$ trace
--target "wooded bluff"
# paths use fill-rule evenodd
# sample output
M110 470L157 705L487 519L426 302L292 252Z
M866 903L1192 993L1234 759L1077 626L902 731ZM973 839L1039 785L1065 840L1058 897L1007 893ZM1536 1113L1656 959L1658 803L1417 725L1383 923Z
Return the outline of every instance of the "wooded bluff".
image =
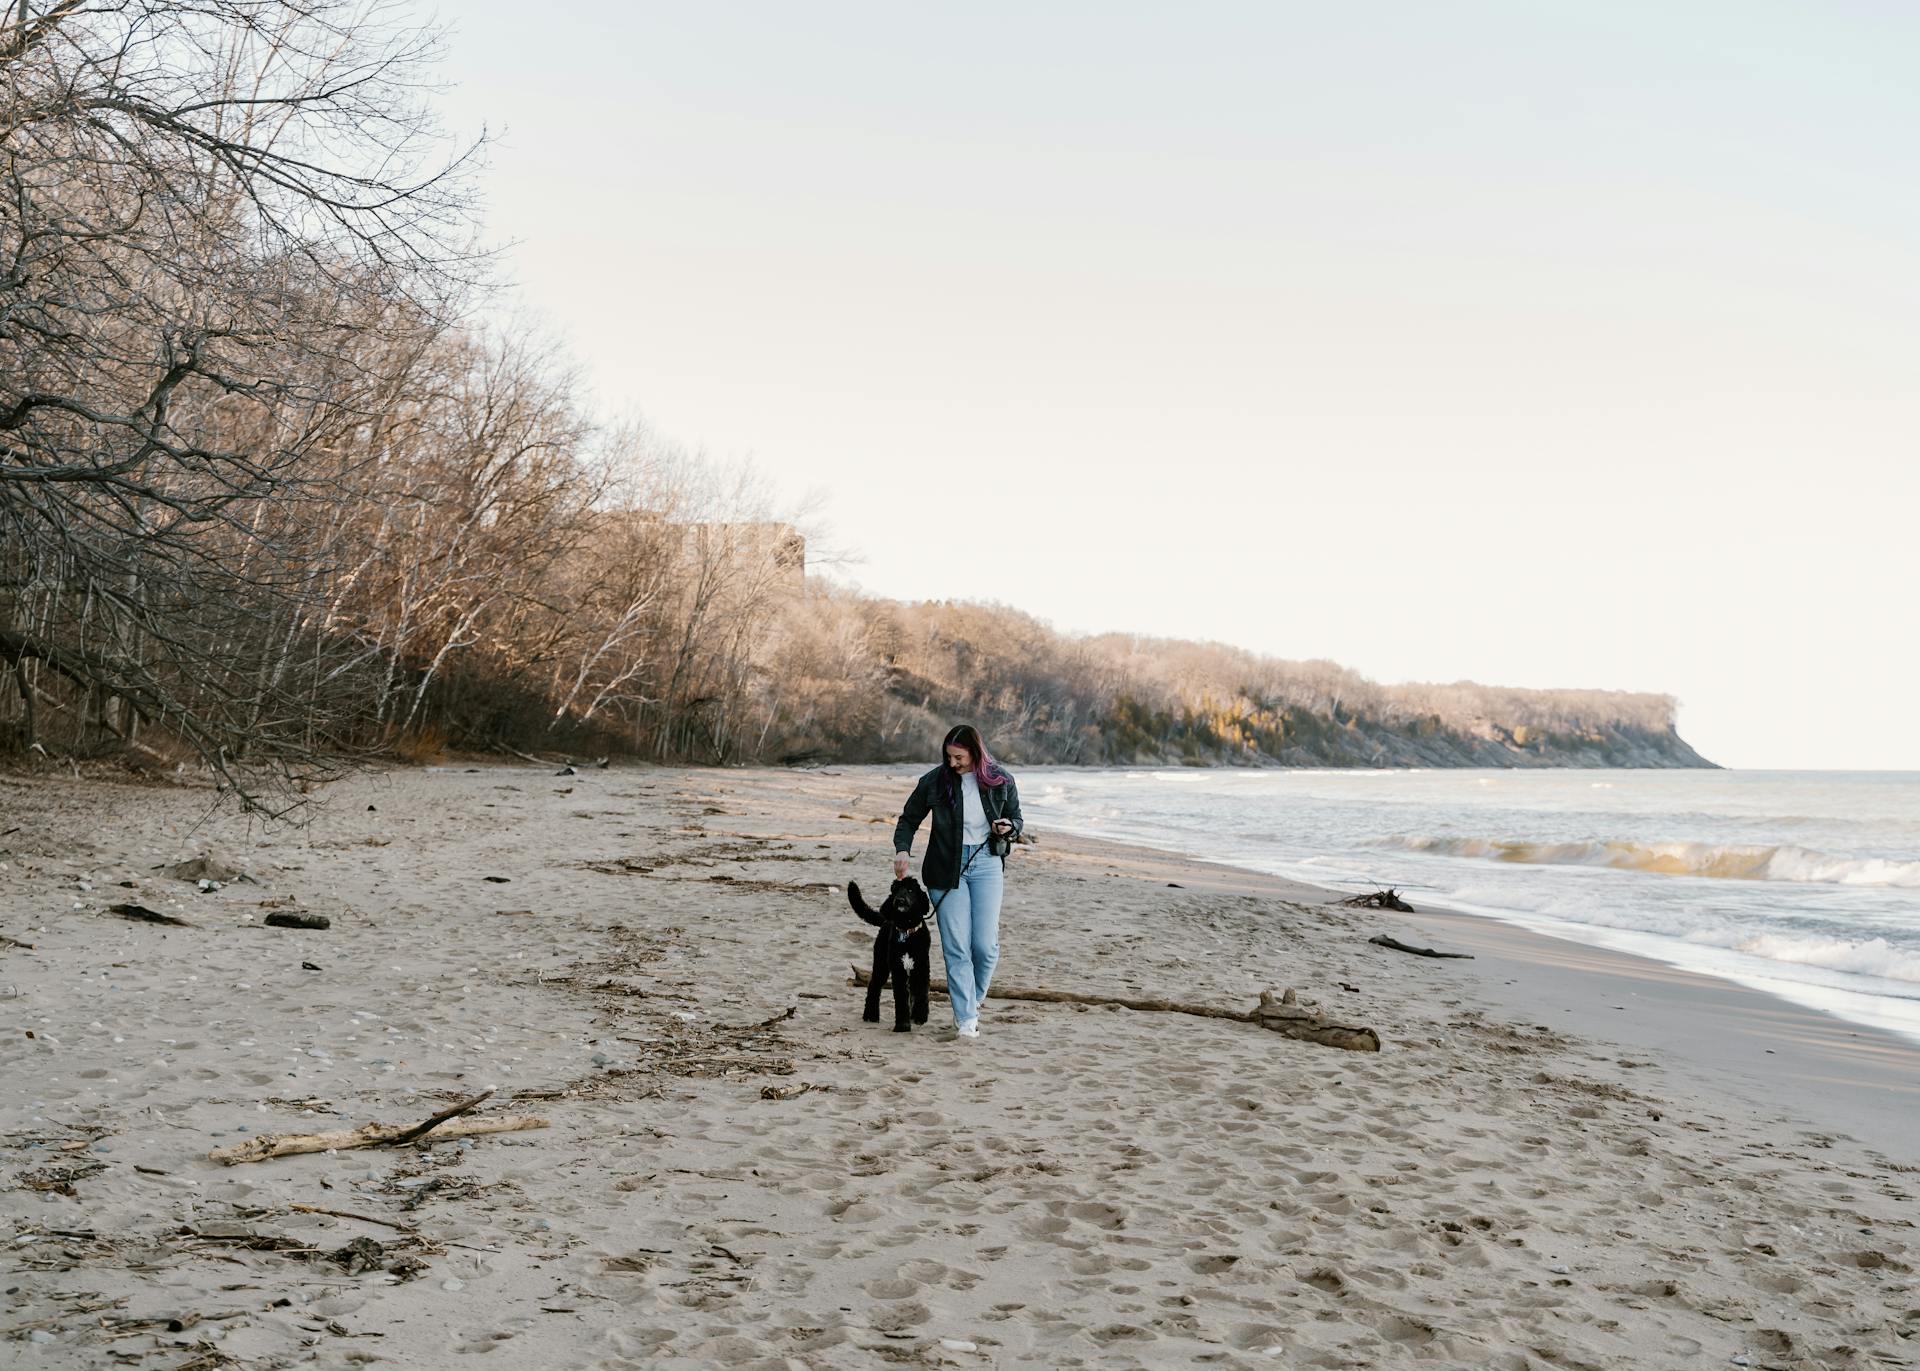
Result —
M767 760L893 761L931 757L933 740L953 721L974 721L1009 762L1099 765L1268 765L1314 767L1711 767L1676 731L1672 696L1617 691L1512 689L1470 683L1381 685L1333 662L1275 660L1223 645L1112 634L1089 638L1062 636L1031 617L1005 607L958 603L901 603L830 592L813 597L781 626L780 683L786 698Z

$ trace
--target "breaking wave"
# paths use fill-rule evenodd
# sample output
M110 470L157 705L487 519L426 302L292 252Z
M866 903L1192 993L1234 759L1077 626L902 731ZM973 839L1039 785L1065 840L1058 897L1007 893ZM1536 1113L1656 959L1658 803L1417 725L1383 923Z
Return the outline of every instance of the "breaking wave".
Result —
M1533 865L1577 865L1720 879L1920 888L1920 861L1837 856L1795 846L1748 846L1680 842L1648 843L1621 841L1540 842L1414 835L1387 839L1384 845L1411 851Z
M1834 938L1796 937L1768 933L1726 940L1697 936L1694 941L1713 943L1768 960L1920 984L1920 955L1894 946L1883 937L1857 942Z

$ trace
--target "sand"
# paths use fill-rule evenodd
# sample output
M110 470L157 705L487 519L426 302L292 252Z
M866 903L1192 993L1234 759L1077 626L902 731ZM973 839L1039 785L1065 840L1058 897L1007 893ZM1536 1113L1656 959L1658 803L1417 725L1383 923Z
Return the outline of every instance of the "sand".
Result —
M1316 1047L1228 1020L989 1000L979 1041L956 1040L943 1014L908 1036L864 1023L846 972L870 944L840 892L848 877L884 886L892 818L913 769L761 772L618 768L562 778L541 767L480 765L364 777L336 786L309 828L269 833L209 809L205 791L0 775L0 936L0 995L0 1348L20 1367L457 1366L476 1353L516 1367L1188 1366L1893 1367L1920 1361L1914 1109L1920 1050L1744 991L1479 921L1347 911L1306 886L1041 832L1013 858L1003 935L1003 983L1248 1006L1262 987L1289 987L1383 1036L1378 1055ZM257 1134L413 1122L490 1086L482 1113L539 1114L550 1127L421 1147L324 1153L223 1168L205 1154ZM1426 961L1368 945L1375 931L1475 951L1475 961ZM239 877L207 891L158 869L200 855ZM293 909L329 916L327 930L264 928L264 915ZM105 911L132 902L188 923L136 923Z

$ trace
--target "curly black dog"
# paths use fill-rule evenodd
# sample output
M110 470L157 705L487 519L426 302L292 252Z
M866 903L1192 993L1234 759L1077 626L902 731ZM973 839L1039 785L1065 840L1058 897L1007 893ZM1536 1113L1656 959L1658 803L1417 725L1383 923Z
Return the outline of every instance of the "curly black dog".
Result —
M894 986L895 1032L911 1032L910 1021L924 1025L928 1021L930 932L925 924L932 905L920 883L911 877L893 881L891 893L877 911L864 902L857 883L849 882L847 892L851 907L864 921L879 928L874 940L872 966L863 1015L864 1021L879 1022L881 993L890 978Z

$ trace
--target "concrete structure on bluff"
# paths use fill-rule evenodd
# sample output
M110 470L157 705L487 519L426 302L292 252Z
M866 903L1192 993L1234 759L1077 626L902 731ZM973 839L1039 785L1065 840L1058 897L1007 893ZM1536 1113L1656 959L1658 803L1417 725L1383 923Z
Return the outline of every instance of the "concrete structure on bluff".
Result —
M715 540L734 557L745 563L771 566L783 588L797 594L804 589L806 570L806 540L793 525L775 521L733 523L703 523L686 525L692 538Z
M792 524L778 521L674 521L651 509L606 510L599 517L608 525L637 541L672 547L683 577L718 573L730 579L742 575L757 582L761 573L769 574L779 589L798 595L804 590L806 571L806 540Z

